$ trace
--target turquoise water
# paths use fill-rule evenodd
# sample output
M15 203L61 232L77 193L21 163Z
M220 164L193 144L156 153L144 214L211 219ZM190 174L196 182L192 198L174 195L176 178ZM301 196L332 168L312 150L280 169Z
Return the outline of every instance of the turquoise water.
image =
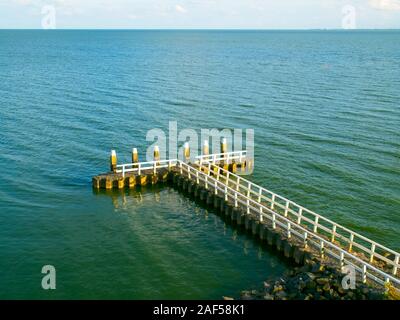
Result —
M122 161L128 161L130 148L137 147L143 153L148 145L145 132L155 127L167 130L169 121L178 121L178 128L251 128L255 130L255 169L252 180L396 250L400 250L400 160L400 31L323 32L319 31L57 31L0 31L0 298L219 298L223 295L235 295L242 289L260 284L263 279L281 274L289 266L272 252L268 252L247 236L236 231L212 214L169 188L110 195L92 193L91 176L107 170L109 149L116 148ZM41 267L46 264L55 265L57 272L57 289L50 292L41 289Z

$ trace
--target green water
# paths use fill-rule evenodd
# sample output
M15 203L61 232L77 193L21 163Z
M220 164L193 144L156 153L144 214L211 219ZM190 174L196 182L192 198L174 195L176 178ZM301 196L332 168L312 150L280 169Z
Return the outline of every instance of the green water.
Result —
M154 127L167 130L169 121L178 121L178 128L250 128L255 130L255 169L252 180L395 250L400 250L400 181L399 177L400 137L400 31L357 32L165 31L0 31L0 298L66 299L71 298L114 298L133 299L156 298L219 298L223 295L236 295L243 289L261 284L264 279L279 275L288 267L282 259L262 248L248 236L238 233L213 214L169 188L142 191L141 200L138 194L94 194L91 187L91 176L107 170L109 149L117 149L120 162L129 161L131 147L138 147L141 157L150 143L146 141L146 132ZM57 272L57 290L45 291L41 288L41 267L48 264L54 265Z

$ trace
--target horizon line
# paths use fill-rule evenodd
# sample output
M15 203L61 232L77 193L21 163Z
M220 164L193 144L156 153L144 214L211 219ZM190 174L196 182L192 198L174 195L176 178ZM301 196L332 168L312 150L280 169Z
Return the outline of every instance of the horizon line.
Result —
M118 28L120 27L110 28L56 28L52 29L34 28L1 28L0 26L0 30L5 30L16 31L16 30L55 31L59 30L64 31L75 31L91 31L89 30L97 31L140 31L182 31L341 31L345 32L360 31L399 31L400 28L357 28L353 29L333 28L175 28L171 27L163 28L146 27L142 28Z

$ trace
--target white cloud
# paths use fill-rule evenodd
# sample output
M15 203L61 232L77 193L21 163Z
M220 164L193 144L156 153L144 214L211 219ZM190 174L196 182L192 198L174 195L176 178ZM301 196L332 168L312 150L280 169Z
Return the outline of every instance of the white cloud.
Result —
M180 13L184 13L183 14L187 12L187 10L182 6L177 4L175 7L175 10Z
M400 1L398 0L369 0L369 5L373 8L381 10L392 11L400 11Z
M56 8L59 25L66 28L220 28L243 28L289 29L339 28L342 18L341 9L344 4L353 3L357 10L360 28L400 28L400 0L249 0L101 0L0 0L0 28L36 27L41 18L41 8L45 5L52 5ZM383 18L382 12L386 13Z

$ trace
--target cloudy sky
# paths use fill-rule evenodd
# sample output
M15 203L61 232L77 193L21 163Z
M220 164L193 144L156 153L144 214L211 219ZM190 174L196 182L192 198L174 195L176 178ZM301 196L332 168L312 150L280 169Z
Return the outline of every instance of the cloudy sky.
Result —
M400 0L0 0L0 28L41 28L44 16L50 12L47 8L54 8L56 28L246 28L269 29L288 29L341 28L346 15L349 14L349 6L353 9L356 28L400 28Z

